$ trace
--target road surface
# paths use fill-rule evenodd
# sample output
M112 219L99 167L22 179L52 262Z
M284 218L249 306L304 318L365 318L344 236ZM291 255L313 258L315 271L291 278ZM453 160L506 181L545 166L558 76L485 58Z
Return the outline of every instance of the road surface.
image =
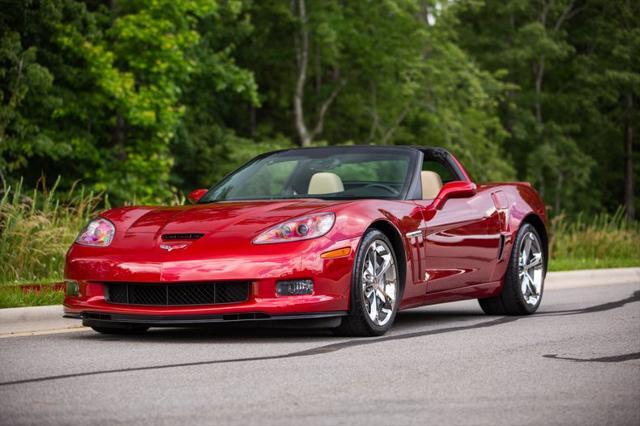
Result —
M72 425L101 424L314 425L429 425L515 425L640 425L640 282L610 285L605 278L600 284L547 290L538 314L527 317L493 317L483 315L475 300L421 308L400 313L391 333L381 338L359 339L335 338L325 331L220 328L212 330L153 329L145 335L134 337L103 336L87 330L0 339L0 424L59 424Z

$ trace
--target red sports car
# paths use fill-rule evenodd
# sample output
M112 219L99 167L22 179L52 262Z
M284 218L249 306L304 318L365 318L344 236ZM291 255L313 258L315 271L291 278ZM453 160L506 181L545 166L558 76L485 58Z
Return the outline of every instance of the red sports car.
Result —
M541 303L548 256L548 242L544 204L529 183L475 184L455 157L442 148L353 146L284 150L261 155L229 175L211 189L193 191L189 197L194 205L170 207L125 207L108 210L87 225L67 253L65 273L66 287L65 314L102 333L128 333L145 331L152 326L179 326L246 321L289 320L330 327L341 335L378 336L390 329L398 310L430 304L477 298L485 313L497 315L533 314Z

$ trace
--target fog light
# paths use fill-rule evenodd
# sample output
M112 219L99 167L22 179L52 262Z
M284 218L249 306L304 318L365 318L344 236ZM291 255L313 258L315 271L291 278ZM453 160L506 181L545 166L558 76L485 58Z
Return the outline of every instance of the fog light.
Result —
M79 294L79 285L77 281L71 280L65 280L66 289L65 292L67 296L78 296Z
M291 281L281 281L276 284L276 292L277 296L311 295L313 292L313 284L312 280L293 280Z

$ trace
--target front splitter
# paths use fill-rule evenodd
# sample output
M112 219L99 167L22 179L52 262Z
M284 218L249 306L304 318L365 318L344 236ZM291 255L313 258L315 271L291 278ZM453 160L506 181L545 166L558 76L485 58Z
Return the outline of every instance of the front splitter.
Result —
M328 321L328 327L333 326L329 323L336 322L339 326L340 318L347 315L347 311L340 311L304 314L270 315L262 313L253 313L231 314L179 316L137 315L115 314L95 312L88 311L77 314L64 314L65 318L81 319L84 326L93 327L130 324L145 325L157 327L180 327L227 323L294 321L301 320L307 323L313 320Z

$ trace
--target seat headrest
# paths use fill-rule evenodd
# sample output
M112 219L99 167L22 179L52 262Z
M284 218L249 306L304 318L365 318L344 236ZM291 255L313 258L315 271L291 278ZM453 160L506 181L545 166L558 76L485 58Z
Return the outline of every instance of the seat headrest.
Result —
M435 172L431 171L421 171L422 195L422 199L435 199L441 189L443 185L442 180L439 174Z
M313 175L310 180L307 194L324 194L335 193L344 191L343 183L341 179L337 174L326 172L320 172Z

